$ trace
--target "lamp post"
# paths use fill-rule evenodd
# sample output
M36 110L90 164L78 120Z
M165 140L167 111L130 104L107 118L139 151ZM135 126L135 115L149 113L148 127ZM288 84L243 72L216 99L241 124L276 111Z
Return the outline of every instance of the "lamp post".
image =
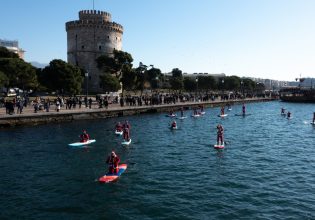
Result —
M199 101L198 92L198 77L196 77L195 81L196 79L196 85L197 87L196 91L197 101Z
M241 86L242 98L244 98L244 88L243 84L244 84L243 80L241 80Z
M85 73L86 83L86 99L88 96L88 81L89 73L87 72Z
M221 101L223 97L223 101L224 99L224 79L222 79L221 83L222 81L222 92Z

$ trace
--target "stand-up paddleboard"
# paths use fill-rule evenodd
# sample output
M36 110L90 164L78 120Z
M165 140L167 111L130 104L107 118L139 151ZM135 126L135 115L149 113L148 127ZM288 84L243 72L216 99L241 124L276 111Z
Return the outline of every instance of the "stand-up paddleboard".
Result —
M123 133L123 131L121 131L115 130L115 134L118 135L122 135Z
M226 110L230 111L233 110L231 109L233 108L230 108Z
M179 128L177 126L175 127L170 126L170 129L173 130L177 130Z
M74 147L83 146L88 145L92 143L96 142L96 140L92 139L90 140L89 140L85 142L77 142L69 144L69 146Z
M224 114L222 115L218 115L218 117L223 117L221 118L228 116L228 114Z
M197 115L191 115L191 117L196 117L194 118L199 117L202 115L198 114L195 114Z
M107 183L112 182L118 179L121 174L127 169L127 164L121 164L117 167L119 167L118 173L116 174L107 174L99 178L98 181L101 183Z
M248 116L252 114L250 114L235 114L235 116L245 116L243 117Z
M219 144L221 145L214 145L214 148L217 149L223 149L225 147L224 144Z
M182 120L188 118L185 116L181 117L178 117L176 118Z
M125 146L126 146L130 145L131 141L131 139L130 137L129 141L124 140L121 144Z
M164 115L167 117L176 117L176 114L171 114L173 115Z
M207 112L204 111L199 113L201 114L199 115L203 115Z
M315 122L310 122L310 124L315 125Z

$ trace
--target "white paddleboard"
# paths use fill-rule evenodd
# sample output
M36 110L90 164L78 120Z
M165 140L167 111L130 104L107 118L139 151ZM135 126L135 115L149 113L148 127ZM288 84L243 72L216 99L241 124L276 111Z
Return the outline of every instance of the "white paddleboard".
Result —
M128 140L130 141L126 141L124 140L121 144L126 146L129 145L130 145L131 141L131 139Z
M228 116L228 114L224 114L222 115L218 115L218 117L224 117Z
M177 125L176 127L172 127L171 125L170 129L173 130L177 130L178 129Z
M310 124L315 125L315 123L314 122L310 122Z
M198 117L202 116L198 114L196 115L191 115L191 117Z
M200 112L201 115L203 115L207 112L202 111L204 112Z
M118 135L122 135L123 133L123 131L117 131L116 129L115 134Z
M230 108L226 110L230 111L233 110L231 109L233 108Z
M96 140L92 139L90 140L89 140L85 142L77 142L69 144L69 146L75 147L88 145L92 143L96 142Z
M167 117L176 117L176 114L171 114L173 115L164 115Z
M176 118L182 120L188 118L185 116L181 117L178 117Z

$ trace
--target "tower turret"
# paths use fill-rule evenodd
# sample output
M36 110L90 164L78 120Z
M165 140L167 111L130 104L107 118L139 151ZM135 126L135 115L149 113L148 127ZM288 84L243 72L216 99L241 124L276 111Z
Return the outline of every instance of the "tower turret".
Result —
M106 55L111 56L114 49L118 50L122 50L122 44L123 26L111 21L111 14L104 11L90 10L83 10L79 12L79 20L77 20L66 22L67 40L67 54L68 62L85 69L89 73L88 82L89 91L96 92L100 92L100 84L99 77L101 73L97 67L95 59L101 55Z

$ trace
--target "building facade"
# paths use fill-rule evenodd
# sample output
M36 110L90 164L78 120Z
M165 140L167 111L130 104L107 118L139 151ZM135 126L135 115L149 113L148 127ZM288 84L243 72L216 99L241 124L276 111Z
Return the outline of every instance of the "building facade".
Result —
M89 10L83 10L79 12L79 20L66 22L67 40L67 56L68 62L81 68L85 69L86 73L87 87L89 91L96 93L101 92L99 76L100 76L101 72L97 67L96 59L101 55L106 55L111 56L114 50L121 50L122 46L123 26L111 21L111 15L108 13L103 11Z
M19 44L18 41L14 40L13 41L11 40L4 40L0 39L0 46L3 47L7 48L8 50L17 54L18 54L19 58L24 59L24 55L25 51L23 49L19 48Z

